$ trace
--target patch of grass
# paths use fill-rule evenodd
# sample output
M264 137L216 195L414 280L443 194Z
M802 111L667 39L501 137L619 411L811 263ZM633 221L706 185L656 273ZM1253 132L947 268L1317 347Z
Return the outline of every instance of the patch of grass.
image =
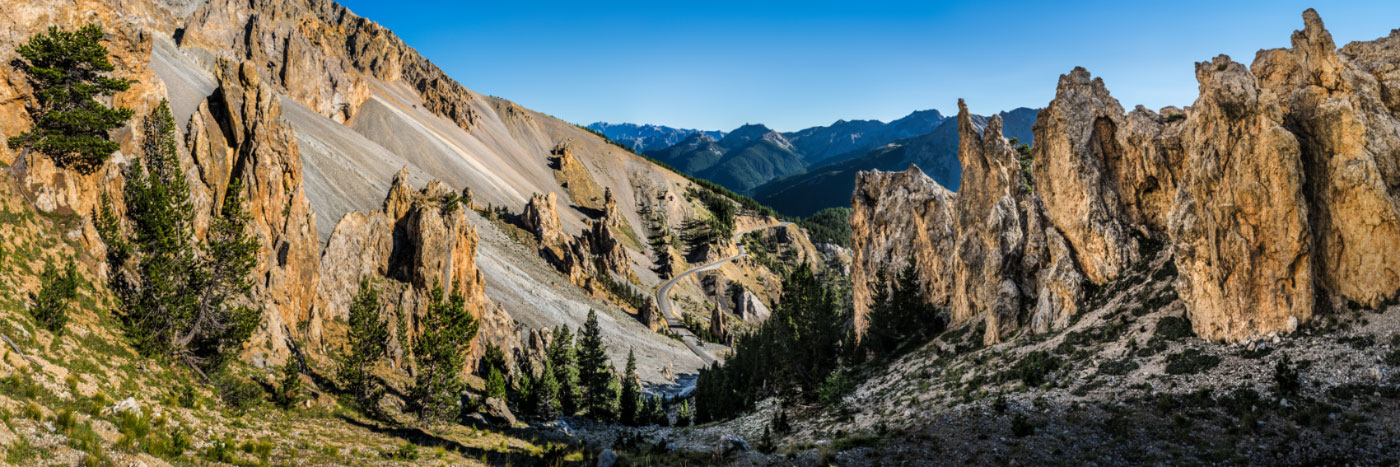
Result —
M28 438L21 434L17 434L17 440L8 446L5 459L6 463L10 465L31 465L31 461L35 460L46 452L33 445Z
M845 451L851 449L865 447L873 448L882 444L884 440L882 437L871 435L858 435L854 436L846 437L837 440L832 443L833 449L837 452Z
M1220 357L1213 355L1206 354L1197 349L1189 349L1182 352L1169 355L1166 357L1167 364L1165 368L1165 372L1170 375L1177 375L1196 374L1208 371L1218 366L1221 361Z

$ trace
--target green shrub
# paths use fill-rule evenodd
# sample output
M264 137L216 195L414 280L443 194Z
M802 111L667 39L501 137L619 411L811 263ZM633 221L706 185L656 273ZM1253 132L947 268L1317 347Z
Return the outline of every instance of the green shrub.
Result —
M1026 354L1009 370L1011 378L1018 379L1030 387L1037 387L1047 382L1050 373L1060 368L1062 362L1059 358L1055 357L1044 351L1036 351Z
M1288 396L1295 396L1301 389L1302 383L1298 372L1293 366L1290 358L1286 355L1275 365L1274 372L1274 379L1277 393Z
M70 258L62 272L51 263L47 265L41 276L41 287L37 294L32 295L34 304L30 311L33 316L40 326L58 335L62 333L68 319L68 311L69 303L76 298L79 280L74 263Z
M1036 427L1032 424L1024 413L1018 413L1011 419L1011 430L1014 436L1019 437L1024 437L1034 434Z
M818 395L818 400L824 405L829 406L833 406L841 402L844 397L855 389L856 383L846 370L838 370L830 373L821 386L817 389Z
M1164 371L1168 374L1175 375L1196 374L1214 369L1221 362L1221 358L1217 356L1206 354L1197 349L1189 349L1182 352L1173 354L1167 356L1167 364Z
M1157 323L1153 339L1160 339L1168 341L1173 341L1195 336L1189 321L1182 317L1171 316L1161 317Z
M387 451L382 453L382 457L392 460L410 461L414 461L418 460L420 456L419 451L419 447L415 444L409 441L404 441L398 448L392 451Z
M1098 375L1123 376L1139 368L1139 364L1130 358L1126 358L1118 360L1111 360L1101 363L1097 371Z
M220 398L230 408L239 412L245 411L259 405L263 402L265 394L261 386L256 383L241 377L225 372L215 379L216 388Z
M288 358L287 362L281 367L281 376L276 393L274 398L276 403L283 408L289 408L293 407L302 400L302 382L300 376L300 364L293 358Z

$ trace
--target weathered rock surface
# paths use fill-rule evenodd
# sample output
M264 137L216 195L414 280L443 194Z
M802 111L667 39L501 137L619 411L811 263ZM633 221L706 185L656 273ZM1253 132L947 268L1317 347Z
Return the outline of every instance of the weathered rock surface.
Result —
M736 301L735 308L735 313L745 321L755 325L764 322L771 316L771 312L765 304L760 300L758 296L745 289L740 294Z
M517 338L510 318L486 297L483 278L476 266L477 233L466 218L466 213L459 203L443 203L443 195L453 191L444 184L431 182L420 191L409 188L408 174L405 170L397 176L381 210L367 213L353 212L346 215L337 225L322 255L317 310L310 326L313 345L322 345L326 338L320 331L328 319L348 319L348 310L362 277L374 277L376 286L388 289L381 295L393 297L404 316L385 316L387 322L408 324L411 338L421 332L417 321L427 309L432 288L441 286L446 294L461 294L471 315L481 322L480 335L472 347L473 355L480 355L485 343L510 344ZM397 364L404 364L403 343L393 342L391 346Z
M1122 107L1110 96L1101 79L1092 79L1086 69L1077 68L1069 74L1061 76L1055 98L1037 117L1033 130L1035 134L1033 170L1037 193L1042 199L1049 220L1063 235L1090 281L1101 285L1118 277L1127 266L1139 259L1137 243L1129 234L1115 181L1109 174L1107 167L1124 159L1125 138L1119 129L1128 126ZM964 185L963 191L974 188Z
M1201 94L1187 119L1185 170L1169 220L1169 231L1179 274L1178 289L1197 335L1205 338L1239 341L1264 333L1284 330L1290 320L1306 321L1313 314L1313 246L1308 227L1308 208L1304 195L1302 164L1298 142L1283 126L1283 112L1274 93L1258 86L1258 80L1242 65L1220 55L1211 61L1196 64Z
M955 282L950 288L934 280L925 286L932 302L949 295L955 323L983 315L989 320L987 341L1015 326L1005 324L1015 308L1030 309L1029 324L1034 332L1054 328L1076 313L1087 283L1106 286L1140 261L1148 244L1166 241L1178 272L1176 287L1197 334L1208 339L1241 341L1278 332L1291 332L1314 315L1318 303L1332 309L1345 302L1374 308L1400 296L1400 257L1387 253L1400 247L1400 74L1393 65L1400 57L1400 31L1375 41L1353 43L1338 51L1314 10L1304 12L1304 29L1293 33L1292 48L1260 51L1251 70L1222 56L1195 66L1201 97L1189 108L1168 107L1156 112L1139 107L1126 114L1101 81L1079 67L1060 79L1056 97L1037 119L1029 194L1013 192L1014 156L1001 148L991 123L981 136L961 124L962 193L956 194L954 227L928 227L924 210L902 208L915 181L885 182L888 174L861 176L853 203L857 321L875 271L890 269L905 257L887 254L898 248L916 251L915 257L948 258L920 262L921 273L944 278L951 268ZM916 227L956 239L956 250L950 255L907 231ZM900 211L903 218L889 220L871 208Z
M952 259L953 287L951 314L953 322L964 322L984 314L987 320L987 342L997 342L1001 334L1014 328L1017 316L1022 306L1022 294L1017 279L1019 260L1024 251L1027 235L1019 198L1021 168L1015 151L1001 134L1001 116L993 116L981 135L973 125L965 104L959 101L959 158L963 166L961 185L954 211L954 224L956 243Z
M857 176L856 189L852 198L852 280L855 327L860 334L869 326L866 317L874 292L872 288L882 274L892 278L908 264L913 263L925 288L926 300L938 306L949 306L953 294L951 260L955 240L953 223L954 207L957 195L936 183L914 165L902 172L860 172Z
M1315 10L1304 12L1304 28L1292 35L1292 48L1261 51L1251 66L1262 87L1275 93L1284 111L1283 125L1296 136L1301 153L1318 276L1318 286L1351 302L1374 308L1394 296L1400 288L1400 255L1386 253L1400 250L1400 160L1400 99L1395 65L1400 58L1400 31L1373 42L1353 42L1339 53Z

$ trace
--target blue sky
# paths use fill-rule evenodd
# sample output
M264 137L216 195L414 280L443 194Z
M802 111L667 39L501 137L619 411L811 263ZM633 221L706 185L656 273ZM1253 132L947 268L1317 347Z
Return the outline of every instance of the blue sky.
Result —
M1105 79L1111 91L1125 106L1189 105L1198 94L1192 64L1222 53L1249 65L1258 49L1288 46L1291 32L1302 27L1301 11L1315 6L1339 45L1384 36L1400 25L1400 1L1317 2L1259 1L1065 2L801 2L719 1L697 2L397 1L341 0L352 11L387 26L466 87L577 123L600 121L652 123L691 128L729 130L751 121L786 132L843 119L895 119L917 109L936 108L950 115L962 96L975 114L1046 105L1053 96L1057 77L1078 65Z

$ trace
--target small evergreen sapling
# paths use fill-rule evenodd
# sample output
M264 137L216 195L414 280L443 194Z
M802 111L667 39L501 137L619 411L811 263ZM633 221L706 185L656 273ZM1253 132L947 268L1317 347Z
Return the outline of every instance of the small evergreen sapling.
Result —
M34 304L31 309L31 313L40 326L50 331L56 335L61 335L68 320L68 312L69 302L76 298L78 283L78 277L74 263L70 258L62 270L58 269L51 263L47 265L41 277L41 287L37 294L31 294Z

